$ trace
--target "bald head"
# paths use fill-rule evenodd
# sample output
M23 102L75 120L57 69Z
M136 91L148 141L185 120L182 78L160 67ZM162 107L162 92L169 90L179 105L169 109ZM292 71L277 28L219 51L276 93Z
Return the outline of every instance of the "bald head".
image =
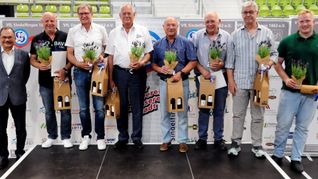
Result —
M177 34L178 28L178 22L176 18L174 17L167 17L164 22L163 27L163 28L168 39L174 39Z
M41 20L44 30L48 35L52 35L55 34L57 26L57 21L56 17L57 18L56 14L49 12L45 12L42 16Z
M206 25L206 30L209 35L214 35L218 33L219 27L221 20L220 21L218 13L214 12L210 12L208 13L207 13L204 19L205 27Z

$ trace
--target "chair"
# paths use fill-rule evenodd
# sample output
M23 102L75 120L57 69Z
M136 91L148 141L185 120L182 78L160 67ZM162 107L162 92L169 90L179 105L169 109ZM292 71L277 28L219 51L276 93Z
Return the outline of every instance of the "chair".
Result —
M49 5L45 6L45 11L48 12L56 13L57 11L57 7L54 5Z
M16 10L15 17L20 17L24 18L29 17L29 6L25 4L20 4L16 6Z
M42 16L43 8L43 7L44 6L35 4L31 6L32 17L38 18Z
M59 13L60 11L60 17L65 17L63 18L71 17L71 9L69 5L61 5L60 8Z
M310 8L310 6L315 4L316 2L316 0L304 0L304 5L308 8Z
M275 17L282 17L283 16L283 12L280 6L278 5L276 5L272 7L271 12L272 16Z
M290 0L280 0L279 3L279 5L283 7L287 5L290 5Z
M315 4L314 4L310 6L309 9L309 10L313 11L315 15L318 15L318 6Z
M267 0L267 5L270 7L274 7L272 6L278 5L278 0Z
M110 13L110 7L108 6L100 6L99 10L99 14L98 17L103 18L108 18L112 17Z
M296 7L302 4L303 2L302 1L304 0L292 0L292 6L295 7Z
M294 8L290 5L286 5L283 10L284 17L285 16L289 16L296 15Z
M270 16L270 10L267 5L262 5L259 10L259 16L262 17L266 17Z
M297 14L302 10L306 9L306 8L302 3L300 6L299 4L296 8L296 14Z
M256 0L256 2L258 6L265 5L266 5L266 0Z

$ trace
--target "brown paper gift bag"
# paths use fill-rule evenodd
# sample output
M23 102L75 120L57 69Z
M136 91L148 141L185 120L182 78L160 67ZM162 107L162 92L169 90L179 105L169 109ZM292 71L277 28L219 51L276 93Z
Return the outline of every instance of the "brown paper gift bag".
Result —
M256 77L254 81L254 95L253 100L256 105L263 106L263 107L268 106L269 88L269 78L268 71L264 72L263 76L259 73L256 74Z
M118 90L114 90L110 92L109 92L106 98L105 106L106 116L108 117L112 117L119 118L120 116L120 98Z
M172 79L168 78L167 81L167 111L170 112L180 112L184 111L184 105L183 82L184 81L180 80L177 82L172 82Z
M214 108L214 104L215 88L215 84L216 80L211 81L210 79L205 79L201 74L200 79L200 84L198 100L198 106L199 108L212 109Z
M68 80L62 81L61 82L58 78L54 78L53 92L54 104L54 109L57 110L71 109L71 91L70 84Z
M99 96L103 97L106 96L108 88L108 80L109 78L108 73L107 62L106 64L102 63L103 64L96 64L93 69L91 81L91 94L95 96Z

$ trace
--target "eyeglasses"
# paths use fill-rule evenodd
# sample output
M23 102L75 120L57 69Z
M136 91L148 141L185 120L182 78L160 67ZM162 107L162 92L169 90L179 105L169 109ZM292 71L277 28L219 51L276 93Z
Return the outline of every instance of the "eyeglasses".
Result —
M82 13L77 13L81 16L85 16L84 15L86 16L90 14L89 12L86 12Z
M243 11L242 14L246 15L250 14L251 15L255 14L256 11Z

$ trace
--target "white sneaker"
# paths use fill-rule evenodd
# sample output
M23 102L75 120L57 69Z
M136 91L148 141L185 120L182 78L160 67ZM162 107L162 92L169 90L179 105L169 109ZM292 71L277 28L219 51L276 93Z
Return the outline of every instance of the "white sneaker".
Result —
M63 140L64 148L72 148L73 146L73 145L70 139L65 139Z
M41 144L42 148L49 148L54 144L56 140L54 139L52 139L48 138L43 144L42 142L42 146Z
M106 144L104 139L99 139L101 140L97 140L97 146L98 150L105 150L106 148Z
M238 156L238 155L241 150L241 148L239 147L231 147L228 151L228 155L231 156Z
M253 147L251 150L255 155L256 158L264 158L266 153L265 152L261 147Z
M90 142L90 139L88 135L85 135L82 139L82 141L79 147L79 150L86 150L87 149Z

